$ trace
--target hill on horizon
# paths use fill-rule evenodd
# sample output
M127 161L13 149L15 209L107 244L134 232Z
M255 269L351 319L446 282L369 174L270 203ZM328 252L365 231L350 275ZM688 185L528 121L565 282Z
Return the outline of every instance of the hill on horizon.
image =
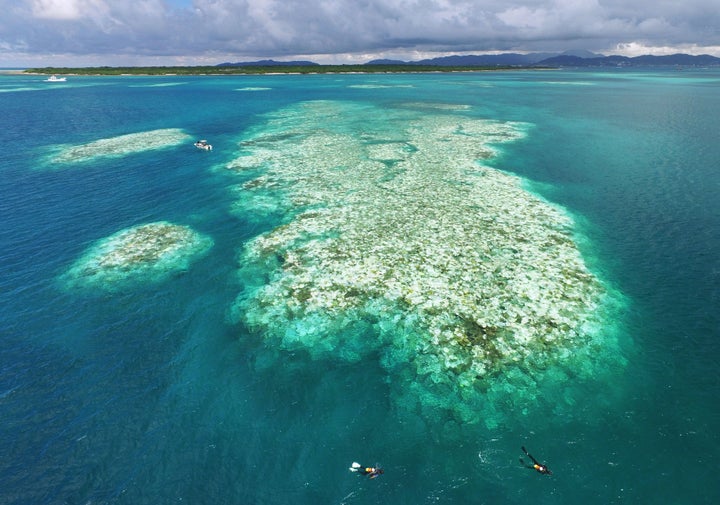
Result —
M720 65L720 58L709 55L690 55L682 53L677 54L656 56L657 55L645 55L633 57L629 57L616 55L593 58L584 58L568 55L561 55L542 60L537 64L549 66L572 67L643 66L716 66Z
M369 65L380 65L384 64L393 65L425 65L448 66L531 66L550 58L564 55L584 58L603 57L604 55L593 53L589 51L579 50L577 51L566 51L562 53L552 52L543 52L522 54L522 53L481 54L477 55L453 55L413 61L409 61L382 59L373 60L365 64Z
M471 55L454 55L411 61L384 59L371 60L363 65L409 65L451 67L474 66L507 66L530 67L534 66L567 67L608 67L639 66L720 66L720 58L709 55L692 55L681 53L670 55L646 55L631 57L616 55L604 55L582 50L559 53L547 53L543 52L522 54L518 53L485 54ZM322 66L316 62L303 60L293 61L279 61L268 59L264 60L241 62L225 62L215 66L220 67L310 66Z
M314 62L301 60L297 61L277 61L271 59L267 60L261 60L249 62L226 62L215 65L218 67L232 67L255 66L319 66L319 64Z
M425 65L448 66L540 66L563 67L658 66L715 66L720 65L720 58L709 55L690 55L682 53L662 56L648 55L633 57L614 55L607 56L586 51L568 51L560 54L554 53L531 53L527 54L509 53L486 55L454 55L416 61L386 60L375 60L365 63L369 65Z

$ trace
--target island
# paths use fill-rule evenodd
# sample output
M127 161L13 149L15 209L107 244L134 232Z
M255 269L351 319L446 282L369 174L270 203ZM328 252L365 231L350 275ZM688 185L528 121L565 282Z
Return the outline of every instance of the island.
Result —
M346 73L406 73L471 72L497 70L537 69L539 67L497 66L466 66L462 65L452 66L405 64L355 64L353 65L259 65L237 66L174 66L120 67L103 66L99 67L52 67L32 68L24 70L25 74L55 75L102 76L114 76L137 75L145 76L198 75L240 75L279 74L323 74Z

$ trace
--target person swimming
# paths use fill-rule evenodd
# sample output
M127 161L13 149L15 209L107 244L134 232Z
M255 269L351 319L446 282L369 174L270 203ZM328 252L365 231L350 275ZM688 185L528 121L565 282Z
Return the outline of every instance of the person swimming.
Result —
M520 447L524 453L532 460L533 465L526 464L524 460L520 457L520 463L524 465L526 468L533 469L542 474L548 475L552 475L552 473L546 465L540 463L530 454L529 454L524 446Z
M377 467L366 467L354 461L349 469L352 472L356 472L362 475L366 475L373 479L384 473L384 469Z

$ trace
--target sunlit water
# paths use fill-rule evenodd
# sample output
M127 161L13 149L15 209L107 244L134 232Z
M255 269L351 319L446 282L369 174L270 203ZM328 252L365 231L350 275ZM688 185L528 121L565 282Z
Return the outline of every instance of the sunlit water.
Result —
M0 120L6 147L0 154L0 415L0 496L2 503L348 503L709 503L720 498L716 480L720 418L719 322L720 272L719 73L710 70L648 72L516 72L409 75L70 78L59 86L31 76L1 76ZM555 472L549 478L520 466L522 444ZM371 480L347 471L352 461L384 467L384 476ZM215 148L205 153L191 143L205 137Z

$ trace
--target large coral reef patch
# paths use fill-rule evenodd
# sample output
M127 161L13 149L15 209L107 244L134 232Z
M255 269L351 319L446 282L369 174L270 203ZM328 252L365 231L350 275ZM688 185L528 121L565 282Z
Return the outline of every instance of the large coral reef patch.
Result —
M235 317L280 349L306 351L316 359L333 358L355 361L376 353L402 396L401 402L427 410L450 410L462 421L476 421L487 412L487 402L526 402L540 375L555 365L589 377L601 366L599 355L613 355L615 343L601 331L609 292L587 268L573 238L573 221L564 211L527 191L519 178L479 163L494 157L499 145L521 139L528 125L478 119L445 111L416 113L409 107L382 110L363 105L322 101L303 104L277 114L243 143L243 154L229 167L241 173L261 172L239 189L243 211L251 212L254 197L263 202L272 197L283 210L286 222L249 242L241 253L241 278L252 279L236 302ZM562 382L565 371L555 375Z

